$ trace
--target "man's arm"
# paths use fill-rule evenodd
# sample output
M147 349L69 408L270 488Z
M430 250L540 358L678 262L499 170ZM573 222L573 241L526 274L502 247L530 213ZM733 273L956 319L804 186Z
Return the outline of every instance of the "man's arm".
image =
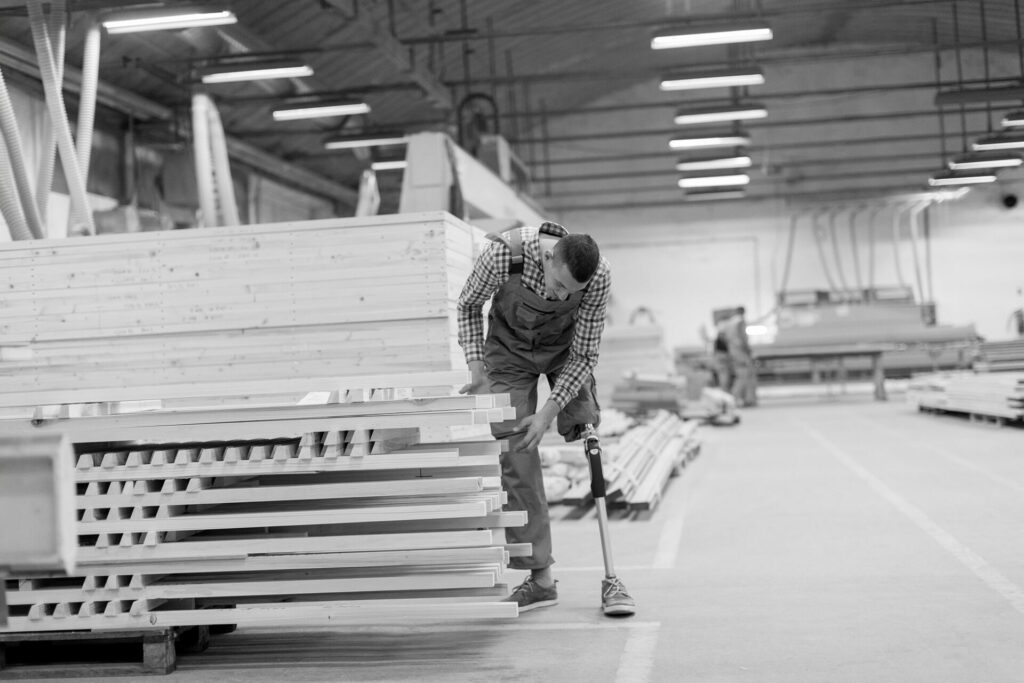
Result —
M457 304L458 342L463 349L471 377L470 382L460 389L458 393L484 393L487 388L484 364L484 326L482 312L483 306L501 284L502 280L498 264L498 250L504 246L492 242L477 260L463 288Z

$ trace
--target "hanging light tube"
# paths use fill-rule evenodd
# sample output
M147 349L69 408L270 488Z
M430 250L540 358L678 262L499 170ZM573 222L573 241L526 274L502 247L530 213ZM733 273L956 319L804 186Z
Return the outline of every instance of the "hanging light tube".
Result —
M375 171L404 170L403 169L407 168L407 161L403 159L404 160L378 161L371 163L371 169Z
M1024 110L1015 110L1005 115L1001 122L1002 127L1017 127L1024 126Z
M996 135L980 139L972 144L973 151L993 151L1015 149L1024 149L1024 135Z
M160 30L170 30L232 24L237 22L236 14L228 10L212 10L190 6L162 7L118 11L105 15L100 22L109 34L119 34Z
M320 102L314 102L278 107L273 110L272 114L275 121L283 121L316 118L338 117L370 113L371 109L365 102L350 101Z
M656 50L751 42L771 40L774 36L771 28L765 25L749 25L724 28L683 28L678 30L666 29L658 32L651 38L651 48Z
M988 173L966 174L960 174L949 171L937 173L929 179L928 184L933 187L940 186L970 185L988 183L994 182L997 179L995 174Z
M741 134L726 134L722 135L682 138L674 138L670 140L669 147L674 150L695 149L718 147L735 147L748 146L751 142L748 136Z
M749 104L726 107L711 107L692 109L681 108L677 110L674 121L678 125L691 125L735 121L760 119L767 117L767 110L762 104Z
M297 60L262 61L242 62L231 64L224 64L206 68L201 71L201 79L204 84L211 84L271 79L308 77L313 75L313 70L309 65Z
M766 81L762 70L758 68L746 68L744 69L720 70L670 75L663 78L660 83L660 90L667 91L749 86L760 85Z
M372 147L405 144L408 139L403 135L393 135L359 136L352 136L327 140L324 144L325 149L330 150L350 149L364 147Z
M751 178L746 174L720 174L722 175L700 176L696 176L680 178L677 182L678 186L683 189L741 186L749 184Z
M677 171L686 172L692 172L750 168L752 165L751 157L745 156L716 157L712 158L682 160L678 161L675 167Z
M948 167L952 170L973 170L995 168L1009 168L1021 166L1024 162L1024 158L1016 154L1001 152L988 153L980 152L960 155L949 160Z

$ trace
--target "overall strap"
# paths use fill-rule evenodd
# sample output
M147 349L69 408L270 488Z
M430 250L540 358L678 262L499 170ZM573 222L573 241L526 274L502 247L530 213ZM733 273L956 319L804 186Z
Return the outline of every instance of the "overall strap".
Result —
M518 228L513 228L500 233L493 233L486 235L487 239L505 244L509 249L511 258L508 273L510 275L523 274L524 266L523 246L521 233Z

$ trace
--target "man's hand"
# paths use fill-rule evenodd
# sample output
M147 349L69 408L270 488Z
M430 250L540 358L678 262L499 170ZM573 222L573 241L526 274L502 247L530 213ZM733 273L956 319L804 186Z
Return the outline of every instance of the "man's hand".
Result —
M536 414L525 417L515 427L515 431L527 431L522 447L527 450L538 447L543 436L560 410L558 404L549 399Z
M471 378L469 383L465 385L459 390L458 394L480 394L487 393L489 388L483 360L475 360L468 363L468 367L471 373Z

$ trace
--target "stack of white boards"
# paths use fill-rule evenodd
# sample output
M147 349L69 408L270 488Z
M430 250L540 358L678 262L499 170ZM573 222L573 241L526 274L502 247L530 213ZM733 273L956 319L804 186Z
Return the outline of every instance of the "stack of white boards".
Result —
M611 405L613 389L623 378L638 374L648 374L664 376L674 372L674 363L665 343L663 329L654 323L645 325L615 326L605 327L600 348L600 359L594 374L597 386L597 395L600 405Z
M335 391L341 377L465 369L464 359L456 340L455 304L477 251L482 232L444 212L426 213L15 242L0 245L0 415L20 415L14 408L56 404L230 396L233 402L271 393L293 401L310 390Z
M1005 420L1021 420L1024 416L1024 372L991 372L977 373L965 371L961 372L929 373L913 377L908 386L908 401L920 410L968 414L974 416L990 417Z
M524 512L502 512L499 455L503 443L492 440L429 443L422 437L437 428L500 421L513 412L506 394L392 399L387 392L363 401L274 407L212 408L45 420L35 428L42 434L65 434L75 445L77 567L69 574L41 571L13 574L7 582L8 620L0 632L150 629L209 624L306 626L514 617L517 606L501 600L509 592L504 572L510 554L529 553L528 546L504 546L503 528L525 523Z
M652 510L660 501L669 479L699 453L699 442L696 436L698 422L694 420L683 421L674 413L662 410L624 432L618 440L603 445L604 465L608 504L635 510ZM589 481L583 480L567 492L562 501L567 504L584 505L592 501Z

